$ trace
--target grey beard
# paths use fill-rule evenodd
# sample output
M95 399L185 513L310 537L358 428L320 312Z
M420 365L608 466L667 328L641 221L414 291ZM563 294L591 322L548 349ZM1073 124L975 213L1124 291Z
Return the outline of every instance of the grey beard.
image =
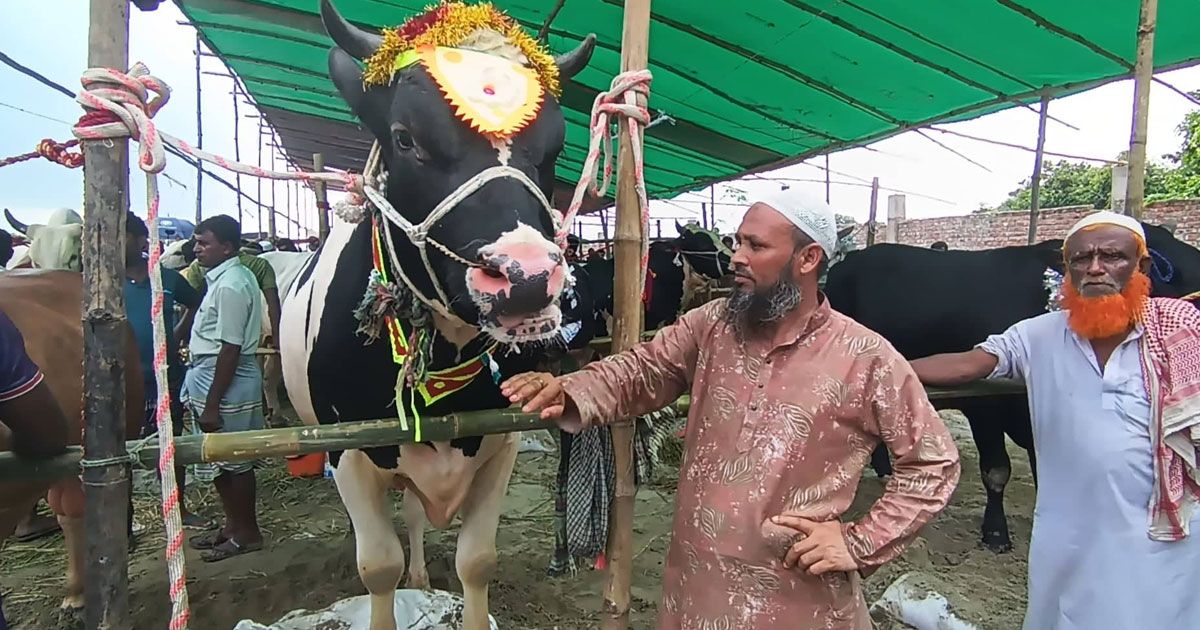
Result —
M747 337L747 333L769 323L778 321L797 308L802 302L801 290L792 278L781 278L778 282L763 291L756 291L741 287L735 288L728 298L724 309L723 318L732 328L738 339L743 340Z

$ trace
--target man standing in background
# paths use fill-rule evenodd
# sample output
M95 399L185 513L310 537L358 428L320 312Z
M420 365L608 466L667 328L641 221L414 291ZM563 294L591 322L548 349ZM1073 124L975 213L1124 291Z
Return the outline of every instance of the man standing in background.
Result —
M262 376L256 358L261 325L262 298L253 274L239 260L240 226L234 218L219 214L202 222L196 229L196 260L208 270L205 275L208 290L203 298L193 327L190 344L191 366L185 378L183 399L204 432L231 432L263 429L265 422L262 403ZM214 562L262 548L262 535L257 522L255 462L219 462L197 472L198 477L212 475L225 513L224 525L219 531L191 538L190 545L205 552L201 557L205 562Z
M145 419L141 434L143 438L156 433L157 387L154 365L156 348L153 336L152 306L153 298L146 255L149 242L149 230L143 220L129 211L126 226L126 280L124 290L127 318L133 330L140 354L145 390ZM171 400L170 414L174 435L179 437L183 431L183 406L180 397L185 369L179 351L180 342L190 334L194 316L201 303L201 297L177 271L162 268L163 297L162 324L167 333L168 386ZM213 526L209 520L188 511L184 499L186 466L177 466L175 471L180 498L180 509L183 525L189 528L207 528ZM175 304L184 307L183 317L175 323Z

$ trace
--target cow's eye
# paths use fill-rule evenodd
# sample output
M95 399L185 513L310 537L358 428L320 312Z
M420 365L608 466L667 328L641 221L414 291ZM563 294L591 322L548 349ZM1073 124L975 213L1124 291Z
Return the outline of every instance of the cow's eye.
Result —
M399 127L393 129L393 137L396 148L401 151L410 151L416 146L411 132L407 128Z

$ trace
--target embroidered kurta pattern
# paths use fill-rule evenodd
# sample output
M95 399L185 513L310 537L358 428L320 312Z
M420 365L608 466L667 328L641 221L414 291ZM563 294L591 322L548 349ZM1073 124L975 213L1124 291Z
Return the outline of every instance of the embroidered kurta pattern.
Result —
M721 319L723 300L689 312L650 341L564 378L564 388L579 410L579 421L563 423L570 430L639 415L661 408L688 391L692 395L679 482L672 544L667 558L658 628L687 630L855 629L871 627L857 573L828 573L819 577L781 565L786 549L798 538L791 530L771 524L770 517L786 512L817 521L840 520L853 501L862 470L875 446L884 440L895 457L895 473L882 496L863 519L841 525L849 550L864 573L896 557L924 525L947 504L959 477L958 453L952 439L907 362L881 337L833 310L824 302L777 347L743 345Z

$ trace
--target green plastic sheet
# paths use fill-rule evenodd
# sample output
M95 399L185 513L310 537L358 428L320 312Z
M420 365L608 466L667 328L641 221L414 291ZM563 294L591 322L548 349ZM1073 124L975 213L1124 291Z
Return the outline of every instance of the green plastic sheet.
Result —
M1132 74L1139 0L653 0L650 30L651 110L658 120L647 133L645 175L650 196L663 197L847 147L859 145L929 123L970 118L1002 109L1036 103L1044 91L1059 96ZM361 167L367 140L326 75L327 52L332 43L320 25L317 0L175 0L212 49L229 65L280 132L293 162L309 165L311 149L329 146L326 162L340 168ZM589 112L595 95L608 87L619 68L623 9L621 0L565 0L549 28L548 43L556 54L571 49L589 32L598 35L598 46L590 66L565 87L562 101L567 122L567 145L556 169L563 190L577 182L587 144ZM1189 65L1200 59L1200 1L1160 0L1155 55L1156 69ZM335 3L346 18L365 27L393 27L424 8L425 2L397 0L341 0ZM514 0L494 3L537 33L555 6L555 0Z

